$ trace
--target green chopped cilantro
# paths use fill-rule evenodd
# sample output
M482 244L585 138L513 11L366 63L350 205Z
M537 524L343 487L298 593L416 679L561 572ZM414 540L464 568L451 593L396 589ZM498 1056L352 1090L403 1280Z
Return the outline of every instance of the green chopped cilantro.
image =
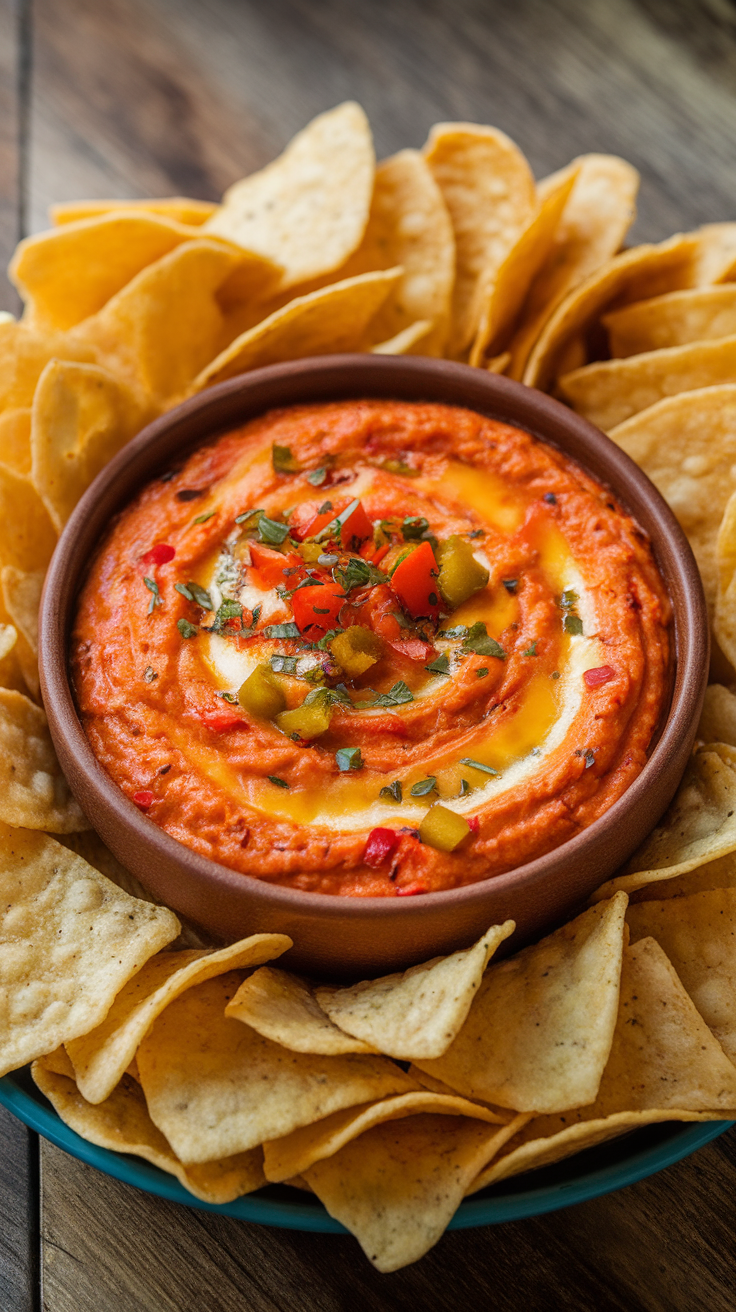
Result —
M435 776L431 776L419 781L412 786L410 792L413 797L423 797L428 795L432 792L436 790L437 781Z
M336 761L338 768L341 772L346 772L363 768L363 763L359 747L340 748L335 754Z
M187 639L195 637L198 631L196 626L192 624L184 618L180 618L177 622L177 628L183 638Z
M278 473L292 473L299 472L300 466L298 462L293 455L291 449L287 446L281 446L277 444L272 444L272 460L274 471Z
M403 799L402 782L397 779L390 784L381 788L379 797L399 803L401 803Z
M486 764L470 758L461 758L459 763L467 765L477 770L492 776L498 776L499 772L493 768Z
M281 788L289 788L288 782L280 778L280 777L268 775L267 777L270 782L277 786Z
M145 587L152 593L147 610L147 614L151 614L156 606L163 605L158 586L155 580L145 576L143 580Z
M472 625L463 643L463 650L484 656L491 656L502 660L506 659L506 653L497 641L488 635L485 622L479 621Z
M429 672L442 675L449 675L449 658L447 654L443 653L424 668Z
M583 626L581 618L577 615L572 613L566 613L563 619L563 630L570 635L583 635Z

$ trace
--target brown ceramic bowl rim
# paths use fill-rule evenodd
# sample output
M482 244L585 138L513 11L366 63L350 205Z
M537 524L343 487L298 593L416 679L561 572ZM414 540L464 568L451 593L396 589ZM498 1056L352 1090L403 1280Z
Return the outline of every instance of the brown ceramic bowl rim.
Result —
M227 891L250 879L250 896L266 901L273 910L310 912L328 918L379 919L415 915L417 901L436 910L480 898L491 881L496 889L516 890L552 879L561 863L573 862L608 831L621 824L666 761L693 732L693 689L696 701L706 681L710 634L701 580L690 546L669 506L641 469L599 429L549 396L504 377L464 365L435 358L346 354L303 359L255 370L217 385L167 412L144 429L108 463L82 497L65 526L47 572L40 612L39 656L42 693L53 732L60 733L90 796L102 797L135 839L184 866L199 880ZM671 596L675 581L685 602L685 623L673 622L675 638L675 676L669 710L658 742L639 776L599 819L548 854L484 881L411 899L347 897L300 890L251 877L197 854L146 818L110 778L95 758L78 717L69 680L67 657L69 627L79 582L90 550L90 529L102 497L139 467L145 466L145 482L154 477L157 464L150 454L164 444L172 429L196 416L202 420L202 437L182 448L182 454L274 406L273 399L259 407L258 392L280 383L284 405L310 403L309 384L317 379L324 404L325 384L332 380L335 400L370 398L430 401L466 407L519 427L560 450L566 450L544 430L562 427L611 470L610 487L619 502L636 518L636 504L647 506L652 547ZM243 418L218 422L218 415L235 397L243 400ZM468 401L443 398L441 391L468 393ZM93 537L98 541L109 522L109 512ZM118 510L135 495L126 488ZM399 376L412 379L411 388L397 385ZM585 469L586 460L571 456Z

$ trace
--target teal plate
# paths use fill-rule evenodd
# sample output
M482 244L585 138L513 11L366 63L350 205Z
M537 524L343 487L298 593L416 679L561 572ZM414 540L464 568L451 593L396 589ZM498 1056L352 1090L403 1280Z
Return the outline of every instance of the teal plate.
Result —
M612 1192L649 1176L682 1159L725 1132L735 1122L721 1121L691 1124L670 1123L642 1128L601 1146L587 1150L563 1162L507 1181L462 1203L448 1228L461 1229L541 1215ZM172 1177L139 1158L117 1154L87 1142L64 1124L33 1083L27 1068L0 1079L0 1102L33 1130L78 1159L119 1180L166 1199L200 1209L272 1226L315 1232L346 1233L345 1228L331 1217L315 1197L297 1196L295 1190L272 1185L222 1206L199 1202Z

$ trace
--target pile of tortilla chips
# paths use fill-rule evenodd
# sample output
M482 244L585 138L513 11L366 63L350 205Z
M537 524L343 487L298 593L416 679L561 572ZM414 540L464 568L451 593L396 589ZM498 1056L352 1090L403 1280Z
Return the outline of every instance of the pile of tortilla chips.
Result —
M21 320L0 319L0 1074L32 1062L35 1081L67 1124L92 1142L153 1161L205 1202L223 1203L273 1181L311 1190L356 1237L377 1269L390 1272L420 1257L440 1236L464 1195L655 1121L736 1118L736 587L736 224L718 224L618 254L634 214L639 175L625 160L588 154L536 185L523 154L500 130L469 124L437 124L422 151L406 150L376 165L369 125L360 107L348 102L312 121L270 166L232 186L219 206L189 199L83 202L55 207L53 229L20 243L10 271L26 306ZM39 699L37 613L44 574L60 530L96 473L148 420L213 383L268 363L346 350L445 355L552 391L609 431L655 481L682 521L703 574L718 647L696 749L674 803L646 843L573 922L506 960L492 960L514 925L493 926L476 945L397 975L344 987L317 984L271 964L292 945L286 935L261 934L220 949L151 899L90 829L58 766Z

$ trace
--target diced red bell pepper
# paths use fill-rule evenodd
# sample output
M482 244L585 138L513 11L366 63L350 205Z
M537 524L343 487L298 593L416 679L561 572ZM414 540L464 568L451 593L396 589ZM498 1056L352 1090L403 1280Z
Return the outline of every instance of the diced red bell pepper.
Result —
M339 614L345 603L345 593L343 587L331 580L321 585L307 586L293 593L291 602L294 618L301 634L310 641L317 641L330 629L337 626Z
M431 545L427 542L423 542L411 552L395 569L390 580L392 588L412 617L430 617L435 620L439 616L440 600L437 585L439 571Z
M248 729L248 723L240 713L226 705L207 707L199 711L199 717L208 729L218 733L234 729Z
M340 543L346 549L356 549L366 539L372 537L373 527L360 501L351 500L343 498L341 504L333 503L331 510L319 513L318 503L314 502L304 503L296 508L290 519L290 532L297 540L302 541L308 538L314 538L352 505L352 511L342 524L340 531Z
M361 727L366 734L375 735L386 733L401 738L408 738L408 729L405 721L395 714L388 713L384 715L374 715L367 717Z
M388 861L398 848L400 841L400 836L393 830L388 828L376 827L369 833L364 852L364 862L372 868L376 868Z
M373 526L361 502L358 500L348 518L342 523L341 534L341 543L346 550L357 550L366 539L372 538Z
M160 543L155 545L141 557L141 564L148 566L165 564L173 560L176 554L176 550L172 545L164 543Z
M436 656L436 650L432 645L415 637L409 637L389 641L392 648L400 654L413 661L427 663Z
M303 560L295 553L282 553L260 543L250 543L251 567L257 574L252 581L263 589L273 588L277 586L294 586L306 573ZM301 572L289 575L284 574L287 569L295 569Z
M353 608L354 618L351 614L351 623L362 623L370 628L402 656L414 661L426 663L435 657L436 651L432 645L406 632L396 615L402 613L396 595L388 585L375 585L370 591L361 604Z
M597 688L605 684L615 677L616 673L614 669L608 665L597 668L586 670L583 676L585 682L588 688L593 689Z
M319 506L324 503L316 500L303 502L296 506L289 518L289 527L290 535L298 541L303 541L310 533L311 526L319 516ZM331 510L322 516L325 525L334 517L335 511Z
M467 823L471 832L474 834L479 834L480 823L479 816L475 816L467 817Z
M148 811L154 800L154 793L148 790L141 790L136 792L132 796L132 800L137 807L143 811Z
M404 886L396 887L396 895L400 897L407 896L412 896L425 893L427 891L424 885L416 882Z

